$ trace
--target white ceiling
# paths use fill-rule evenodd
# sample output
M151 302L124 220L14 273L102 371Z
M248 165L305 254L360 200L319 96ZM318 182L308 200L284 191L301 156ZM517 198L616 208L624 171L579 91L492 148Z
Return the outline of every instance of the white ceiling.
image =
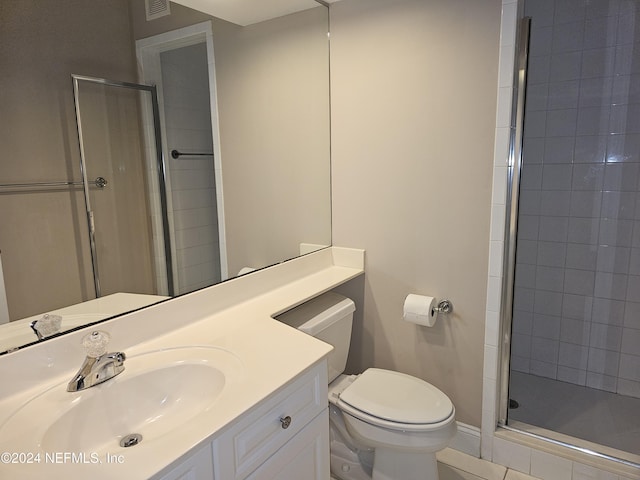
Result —
M316 7L319 5L315 0L171 0L174 2L239 25L244 26ZM332 3L339 0L328 0L327 3Z

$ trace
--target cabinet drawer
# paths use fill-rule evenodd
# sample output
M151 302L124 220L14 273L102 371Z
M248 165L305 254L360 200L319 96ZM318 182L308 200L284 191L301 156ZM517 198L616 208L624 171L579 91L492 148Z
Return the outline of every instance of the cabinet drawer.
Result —
M327 385L326 362L323 361L301 377L288 384L265 401L255 410L246 415L234 426L218 438L214 443L214 459L216 478L233 479L243 479L264 462L323 410L327 408Z
M249 476L246 480L327 480L330 476L329 432L327 428L329 421L327 408L313 420L277 452Z

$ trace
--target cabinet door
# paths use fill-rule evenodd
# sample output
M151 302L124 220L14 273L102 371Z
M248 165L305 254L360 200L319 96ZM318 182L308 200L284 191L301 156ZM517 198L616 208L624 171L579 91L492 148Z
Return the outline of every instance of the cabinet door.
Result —
M169 471L159 476L153 477L157 480L214 480L211 443L208 443L194 453L185 458Z
M259 468L246 478L250 480L292 480L296 479L313 480L327 480L330 476L330 471L328 415L328 409L326 409L285 444Z

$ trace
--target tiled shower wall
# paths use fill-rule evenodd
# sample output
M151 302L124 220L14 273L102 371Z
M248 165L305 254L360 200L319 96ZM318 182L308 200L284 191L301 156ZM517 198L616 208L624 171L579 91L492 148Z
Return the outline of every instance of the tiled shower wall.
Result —
M640 36L634 30L640 27L640 2L629 0L527 0L524 14L532 18L520 201L511 367L515 370L632 396L640 397L640 166Z
M182 156L178 159L168 158L169 166L176 259L178 270L178 293L185 293L220 281L220 259L213 155L207 156ZM205 42L161 53L163 91L168 151L175 149L184 152L208 153L213 151L209 95L208 62Z

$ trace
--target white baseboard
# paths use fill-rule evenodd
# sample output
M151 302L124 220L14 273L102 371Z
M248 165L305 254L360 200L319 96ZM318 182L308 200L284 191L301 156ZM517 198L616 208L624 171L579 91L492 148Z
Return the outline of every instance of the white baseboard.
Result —
M449 447L480 459L480 447L481 433L479 428L459 422L457 422L457 432Z

